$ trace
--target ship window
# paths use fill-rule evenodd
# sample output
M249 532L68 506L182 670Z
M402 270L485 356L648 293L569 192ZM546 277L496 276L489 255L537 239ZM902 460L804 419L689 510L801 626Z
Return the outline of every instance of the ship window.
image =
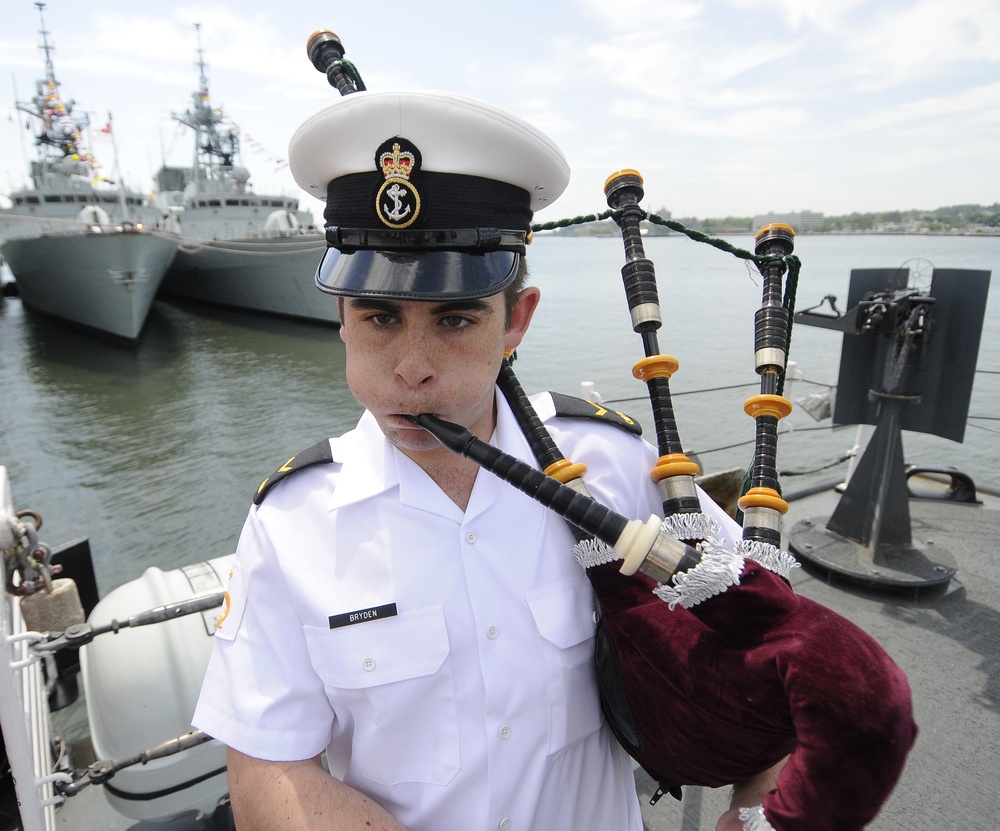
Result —
M62 201L61 196L57 195L47 195L43 197L46 203L53 203Z
M40 199L36 196L28 196L26 200L27 204L40 204Z
M239 201L242 206L249 206L250 204L249 200L245 199L243 199Z
M76 201L81 203L85 203L88 201L88 197L85 195L79 195L76 197Z
M226 201L226 205L229 206L235 206L239 204L239 201L236 199L227 199Z
M101 194L100 199L104 202L109 203L113 203L116 201L116 197L112 194Z
M208 205L210 206L217 207L221 206L221 204L220 200L216 199L212 200L208 200Z

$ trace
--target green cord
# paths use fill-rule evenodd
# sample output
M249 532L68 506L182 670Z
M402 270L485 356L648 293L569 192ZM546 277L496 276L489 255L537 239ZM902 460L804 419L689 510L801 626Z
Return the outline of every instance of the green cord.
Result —
M801 263L800 259L794 255L780 256L760 256L731 244L722 239L710 237L702 232L689 228L678 222L660 217L654 214L646 214L646 219L650 222L680 233L697 242L707 244L741 259L753 262L759 270L763 264L776 261L783 261L787 268L782 306L788 311L788 322L786 342L786 357L790 349L793 316ZM590 214L531 226L532 232L561 228L609 219L617 219L623 211L608 210L599 214ZM752 461L744 475L741 494L745 494L749 490L752 480ZM785 368L779 375L777 386L777 394L782 396L785 378ZM742 525L743 519L742 511L737 510L736 521ZM781 492L780 483L776 483L779 496Z
M339 69L343 70L353 83L357 91L365 91L366 87L355 65L350 61L345 59L332 62L327 68L326 72L328 79Z

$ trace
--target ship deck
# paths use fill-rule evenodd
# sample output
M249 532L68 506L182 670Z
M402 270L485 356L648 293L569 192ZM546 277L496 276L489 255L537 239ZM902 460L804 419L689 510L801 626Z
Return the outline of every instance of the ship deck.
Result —
M948 828L976 831L993 827L1000 812L1000 741L1000 574L997 569L996 542L1000 537L1000 494L978 491L979 505L915 498L909 502L913 543L950 553L958 572L946 583L918 591L869 588L807 563L793 571L792 582L798 592L839 612L873 635L907 673L913 692L915 716L920 732L897 788L869 828L873 831L937 831ZM654 807L648 804L656 785L639 769L636 775L646 831L713 831L718 818L728 805L729 790L686 787L680 803L666 795ZM125 819L112 810L97 787L70 800L57 813L59 829L98 828L123 831L228 831L205 817L188 817L165 823L136 822ZM790 506L784 527L793 530L801 519L823 524L842 498L833 486L799 496L786 492Z
M1000 650L1000 577L997 554L1000 537L1000 495L978 491L979 505L929 499L909 499L912 539L931 557L939 550L943 562L951 555L958 570L948 582L918 591L871 588L805 562L791 574L795 591L831 608L865 629L877 639L909 676L919 734L896 789L868 828L872 831L940 831L947 828L980 831L994 827L1000 812ZM648 804L656 785L640 770L637 779L647 831L714 831L717 819L728 805L729 789L686 788L680 803L666 795L654 807ZM842 497L833 487L801 497L786 493L790 505L784 528L793 530L800 520L827 521Z

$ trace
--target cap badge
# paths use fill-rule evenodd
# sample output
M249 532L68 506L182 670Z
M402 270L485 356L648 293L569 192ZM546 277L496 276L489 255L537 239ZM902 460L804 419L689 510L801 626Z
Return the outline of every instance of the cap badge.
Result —
M417 219L421 205L420 194L410 180L411 174L419 168L419 151L411 147L404 148L398 140L393 139L383 145L384 148L391 143L391 148L377 154L378 165L385 179L376 196L376 212L380 220L388 227L394 229L403 229L408 227Z

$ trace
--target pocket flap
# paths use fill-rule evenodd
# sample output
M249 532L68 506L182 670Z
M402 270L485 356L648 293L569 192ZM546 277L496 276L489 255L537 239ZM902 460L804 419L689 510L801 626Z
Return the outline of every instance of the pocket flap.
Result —
M449 652L449 645L443 612L439 607L399 614L393 617L335 629L305 627L305 633L314 664L326 684L346 689L360 689L430 675L440 668Z
M565 649L595 637L594 602L589 581L584 574L580 578L545 587L528 594L526 599L540 634L547 640L559 647Z

